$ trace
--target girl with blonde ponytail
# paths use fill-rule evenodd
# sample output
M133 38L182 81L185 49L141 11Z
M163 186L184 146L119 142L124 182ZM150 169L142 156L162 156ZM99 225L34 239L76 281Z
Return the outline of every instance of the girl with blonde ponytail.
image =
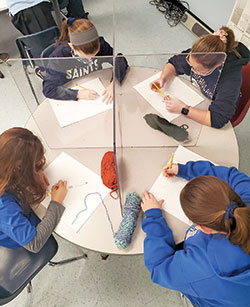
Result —
M107 43L103 37L99 36L95 26L87 19L68 18L62 22L61 30L61 34L56 44L55 50L51 53L50 57L52 60L48 62L45 78L43 82L43 92L46 97L61 100L95 100L99 95L96 91L87 89L77 89L79 90L65 88L63 85L72 80L84 77L84 76L96 71L102 69L103 64L108 63L113 65L113 48ZM117 57L115 64L115 77L121 84L125 77L128 64L124 57ZM112 80L102 94L104 103L112 103L113 99L113 82ZM57 60L53 58L65 58L64 60ZM69 58L68 62L66 58Z
M151 274L152 281L162 286L182 292L183 297L191 306L208 307L225 306L250 307L250 178L233 167L229 168L220 166L215 166L211 163L206 161L198 161L185 164L173 164L171 168L167 165L163 170L163 174L166 178L177 176L190 180L182 190L180 194L180 203L185 214L194 224L188 230L183 244L175 244L172 232L162 215L161 207L164 200L157 201L152 193L144 192L141 205L146 217L142 222L142 227L147 236L144 242L144 262Z
M184 51L181 54L171 57L163 69L160 78L154 81L159 88L164 87L166 83L170 82L175 75L186 75L190 76L190 81L198 87L204 96L211 100L211 103L207 110L201 110L197 108L188 106L182 101L176 98L165 97L164 101L166 105L166 109L170 112L182 114L202 124L216 128L221 128L232 118L235 112L240 95L240 91L242 80L241 70L243 65L247 65L250 59L250 52L246 46L240 42L235 41L234 33L230 28L223 26L216 32L201 37L193 44L192 48ZM152 81L151 90L157 91Z

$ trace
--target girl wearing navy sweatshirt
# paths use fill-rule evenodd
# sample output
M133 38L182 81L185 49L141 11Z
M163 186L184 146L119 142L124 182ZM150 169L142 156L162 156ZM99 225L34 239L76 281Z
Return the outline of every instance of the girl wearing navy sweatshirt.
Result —
M49 183L43 171L45 163L44 149L39 139L33 133L26 129L22 128L12 128L0 134L0 245L9 248L17 248L22 247L34 253L39 252L46 242L57 225L65 209L62 204L67 192L67 182L60 180L53 188L53 193L46 214L41 221L33 211L33 208L46 197Z
M77 90L64 88L63 85L70 81L87 75L102 68L103 63L113 64L113 48L107 43L103 37L99 37L96 29L92 23L87 19L81 19L69 18L63 21L60 36L55 49L50 56L52 58L70 58L69 61L57 59L49 61L44 81L43 82L43 92L46 97L61 100L71 100L86 99L95 100L98 96L97 91L82 89ZM124 80L128 66L126 58L117 56L115 64L115 76L120 83ZM107 103L111 103L113 99L113 80L103 93L103 100Z
M229 168L220 166L215 166L211 163L206 161L189 162L185 165L175 163L171 169L167 167L162 171L166 177L177 176L190 180L182 190L180 196L180 200L182 208L187 217L196 225L188 229L182 249L178 249L174 241L172 232L162 214L161 208L163 201L157 201L152 193L144 192L141 205L146 217L142 222L142 227L147 236L144 242L144 258L145 264L151 274L152 281L164 287L180 291L189 299L194 306L207 307L225 306L246 307L250 306L250 189L250 178L233 167Z
M241 68L249 62L250 58L250 52L246 46L239 42L236 42L233 31L227 27L223 27L212 34L205 35L199 39L193 44L192 48L181 52L185 54L173 56L163 68L160 78L154 81L158 87L163 88L164 84L168 82L176 75L189 75L191 82L197 85L205 96L212 100L208 110L202 110L188 106L182 101L178 99L165 97L166 109L171 112L182 114L204 125L220 128L224 126L234 115L240 95L240 90L242 81ZM151 83L151 90L158 91L152 83ZM224 54L214 54L217 53L226 53L227 57L224 63Z

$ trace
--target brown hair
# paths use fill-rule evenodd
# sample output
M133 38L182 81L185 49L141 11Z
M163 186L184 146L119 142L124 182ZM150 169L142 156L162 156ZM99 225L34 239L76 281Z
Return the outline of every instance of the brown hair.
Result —
M46 187L41 177L38 172L42 169L46 161L44 154L44 149L39 139L29 130L22 128L12 128L7 130L0 135L0 197L6 191L15 195L19 200L24 212L28 212L31 206L38 203L44 199L46 195Z
M238 43L235 39L234 33L229 27L222 26L219 30L224 30L227 34L226 38L228 42L224 43L219 36L211 34L205 35L199 38L193 45L191 50L192 56L204 66L208 68L211 68L224 61L224 54L218 54L213 57L212 58L211 53L219 53L217 52L225 53L228 55L233 52L238 58L242 57L236 49ZM208 53L206 54L193 54L195 53Z
M69 32L72 33L76 33L83 32L89 29L94 26L93 25L88 19L76 19L71 25L67 25L67 19L66 19L62 22L61 29L61 34L59 38L56 43L56 47L57 46L66 41L70 42L69 36ZM77 46L73 46L76 51L81 51L85 53L86 54L92 54L98 51L100 47L100 42L98 38L97 40L96 40L92 42Z
M227 237L232 244L240 246L247 254L250 254L250 207L247 207L236 192L226 183L222 180L216 177L210 176L200 176L190 181L182 190L180 196L180 200L183 211L190 220L196 224L208 227L217 231L226 233ZM230 201L232 201L236 203L238 207L234 211L234 219L226 219L225 216L226 211L225 210Z

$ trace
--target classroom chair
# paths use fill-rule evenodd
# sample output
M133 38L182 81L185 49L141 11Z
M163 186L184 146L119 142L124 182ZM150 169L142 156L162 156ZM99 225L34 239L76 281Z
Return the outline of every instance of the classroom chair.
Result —
M232 126L235 127L240 124L246 115L248 110L250 107L250 88L249 84L250 76L250 61L247 65L243 66L242 71L242 80L241 93L234 116L232 117L231 122Z
M57 265L61 265L77 260L84 258L88 258L86 254L58 262L49 261L54 257L57 252L58 248L57 240L51 235L46 243L41 250L37 253L32 253L28 251L22 247L15 249L11 249L4 247L0 246L0 304L1 306L6 304L12 300L26 287L27 287L28 292L31 292L31 282L34 277L39 273L46 264L53 266Z
M18 48L21 58L25 60L22 64L23 64L24 71L31 89L34 96L36 100L37 104L39 104L35 91L30 80L29 74L28 67L30 67L35 70L35 68L44 66L41 60L41 53L49 46L55 43L58 38L60 34L59 29L55 26L39 32L24 36L21 36L16 39L16 44ZM42 78L42 74L40 77Z

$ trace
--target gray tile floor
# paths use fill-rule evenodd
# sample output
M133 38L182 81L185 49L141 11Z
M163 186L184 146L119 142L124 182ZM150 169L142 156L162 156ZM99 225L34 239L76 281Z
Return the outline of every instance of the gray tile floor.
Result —
M106 261L102 261L99 254L91 251L84 251L88 253L89 258L59 267L45 267L33 281L33 294L28 296L25 290L15 299L5 306L14 307L28 306L50 307L54 306L59 307L63 306L72 307L84 306L91 307L123 307L127 306L138 307L144 306L149 307L156 307L167 306L176 307L181 306L180 296L178 292L165 289L153 284L150 280L150 276L143 263L143 256L110 256ZM85 9L90 12L90 18L96 26L100 34L115 47L116 52L122 52L126 54L138 54L169 53L178 52L192 45L196 37L182 25L170 28L163 15L146 1L137 0L131 1L116 0L114 6L112 0L84 0ZM5 79L0 79L0 133L11 126L24 126L30 115L29 110L17 88L11 73L16 72L18 65L13 65L11 69L5 65L0 65L0 69L5 73ZM3 13L0 17L0 52L8 52L11 58L19 57L18 51L15 44L15 38L21 34L12 25L8 16ZM235 129L239 144L240 156L240 169L250 176L249 153L250 146L249 125L249 113L243 123ZM82 254L82 249L56 236L59 244L59 251L54 260L59 260ZM116 12L114 21L113 19L113 8Z

